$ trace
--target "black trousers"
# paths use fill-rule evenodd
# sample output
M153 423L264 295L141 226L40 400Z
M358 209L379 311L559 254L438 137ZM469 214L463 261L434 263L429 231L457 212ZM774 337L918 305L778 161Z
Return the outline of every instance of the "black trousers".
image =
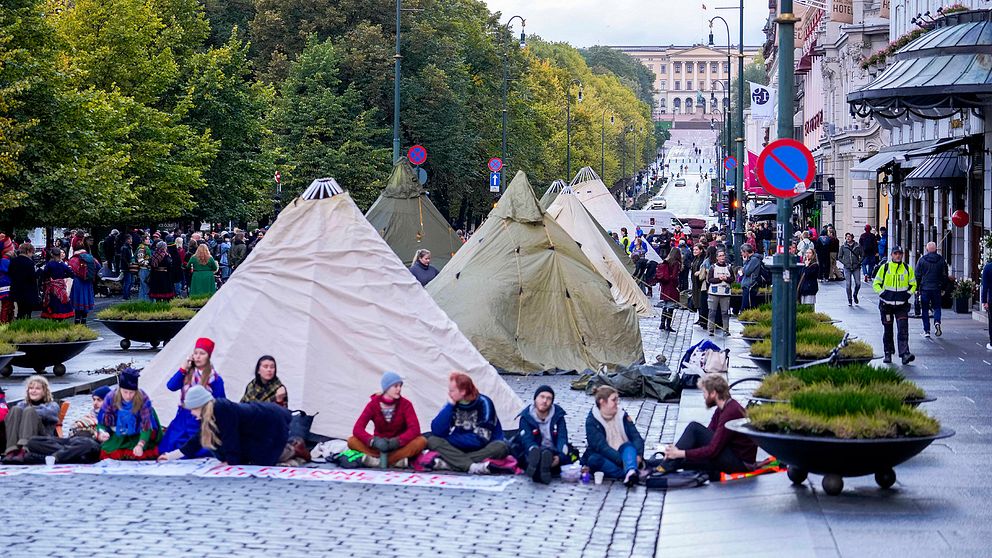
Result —
M50 436L37 436L29 439L26 448L32 454L36 454L41 457L40 463L44 462L43 456L53 455L58 463L94 463L99 461L101 444L93 438L88 436L73 436L69 438L61 438Z
M666 459L662 464L666 471L673 471L683 469L704 471L716 476L721 472L745 472L750 469L742 460L733 453L729 446L725 446L718 455L707 461L696 461L684 458L678 459ZM682 450L696 449L707 446L714 436L714 432L698 422L693 421L687 427L675 446Z
M888 305L880 304L880 313L883 326L883 342L884 352L888 355L895 354L895 344L893 340L893 325L895 325L898 333L897 337L898 347L898 355L903 356L910 353L909 346L909 337L908 316L910 305L907 303L900 305Z

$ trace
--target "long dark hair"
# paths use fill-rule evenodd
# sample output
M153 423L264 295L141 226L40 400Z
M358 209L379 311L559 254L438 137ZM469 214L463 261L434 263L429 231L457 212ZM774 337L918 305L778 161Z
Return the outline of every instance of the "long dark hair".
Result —
M275 369L275 373L273 377L273 381L278 378L278 369L276 360L273 356L269 355L262 355L258 360L255 367L255 381L259 384L263 384L264 382L261 378L259 372L261 364L266 361L271 361L273 364Z

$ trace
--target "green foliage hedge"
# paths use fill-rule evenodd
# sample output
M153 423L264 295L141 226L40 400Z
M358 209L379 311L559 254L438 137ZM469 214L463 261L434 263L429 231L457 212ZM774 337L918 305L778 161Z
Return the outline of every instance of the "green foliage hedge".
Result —
M140 301L118 304L100 311L97 315L97 319L106 320L147 321L190 320L195 314L195 310L188 308L177 308L167 303Z
M835 347L837 343L830 345L796 342L796 355L798 359L813 360L826 358ZM874 354L873 347L862 341L853 341L841 350L840 357L849 359L856 358L871 358ZM771 347L770 340L766 339L755 343L751 347L751 355L761 357L771 357Z
M16 352L16 347L10 343L4 342L0 342L0 355L7 355Z
M903 401L924 398L926 393L917 385L904 379L902 375L890 368L877 368L867 364L856 363L835 367L820 365L812 368L786 371L769 375L753 394L758 397L781 400L788 400L797 392L809 388L852 386L867 387L874 391L896 397Z
M77 325L62 321L38 319L26 319L24 320L16 320L0 329L0 342L11 344L30 343L56 343L94 340L98 338L98 334L93 330L83 325Z
M171 305L176 308L188 308L197 310L205 306L212 295L201 295L201 296L182 298L175 298L171 301Z

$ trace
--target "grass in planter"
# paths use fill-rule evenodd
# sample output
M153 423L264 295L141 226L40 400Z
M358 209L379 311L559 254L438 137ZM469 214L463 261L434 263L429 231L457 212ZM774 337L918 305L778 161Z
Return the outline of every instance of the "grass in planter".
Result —
M4 342L0 342L0 355L5 355L13 353L16 351L16 347L14 345Z
M112 306L101 311L97 315L97 319L106 320L149 321L182 320L191 319L195 314L194 310L187 308L176 308L166 303L141 301L123 303Z
M825 345L796 342L796 356L800 359L822 359L827 357L836 345ZM862 341L853 341L841 350L840 357L848 359L859 358L870 358L874 356L873 347ZM751 355L759 357L771 357L771 347L770 340L766 339L755 343L751 347Z
M770 322L772 319L772 312L770 308L766 308L767 304L762 306L745 310L738 315L738 320L742 322ZM813 312L808 305L799 305L800 310L797 314L797 319L808 319L819 322L828 322L833 321L831 317L823 313L817 312Z
M10 344L29 343L56 343L95 340L98 336L97 332L83 325L77 325L62 321L39 319L16 320L0 330L0 342L5 342Z
M202 308L210 299L211 295L200 295L200 296L184 298L176 298L171 301L171 305L176 308L187 308L196 310Z
M837 338L832 343L835 347L843 337L844 331L832 324L828 324L805 320L796 324L804 327L797 327L797 338L802 338L801 334L810 334L805 338L811 341L818 338L830 340ZM771 323L759 323L745 326L742 333L742 337L749 338L758 338L762 339L769 338L771 334Z
M898 386L898 393L902 393L901 399L919 399L925 397L925 392L915 384L906 380L902 375L892 368L877 368L862 362L835 367L820 365L804 369L783 371L767 377L755 391L753 395L773 399L787 399L794 393L809 386L870 386L874 389L889 389L883 386Z
M940 428L939 422L916 409L904 405L901 399L893 395L874 392L871 388L850 386L838 387L817 386L795 394L789 403L778 403L760 406L749 410L749 419L754 427L763 431L802 434L818 436L833 436L846 439L860 439L927 436L936 434Z

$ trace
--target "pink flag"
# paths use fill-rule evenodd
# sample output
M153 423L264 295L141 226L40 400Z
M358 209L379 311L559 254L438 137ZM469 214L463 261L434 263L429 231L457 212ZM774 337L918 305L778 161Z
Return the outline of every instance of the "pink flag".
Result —
M758 159L757 155L748 150L747 153L747 160L744 167L744 186L746 191L761 196L769 196L768 192L761 186L757 178L756 170Z

